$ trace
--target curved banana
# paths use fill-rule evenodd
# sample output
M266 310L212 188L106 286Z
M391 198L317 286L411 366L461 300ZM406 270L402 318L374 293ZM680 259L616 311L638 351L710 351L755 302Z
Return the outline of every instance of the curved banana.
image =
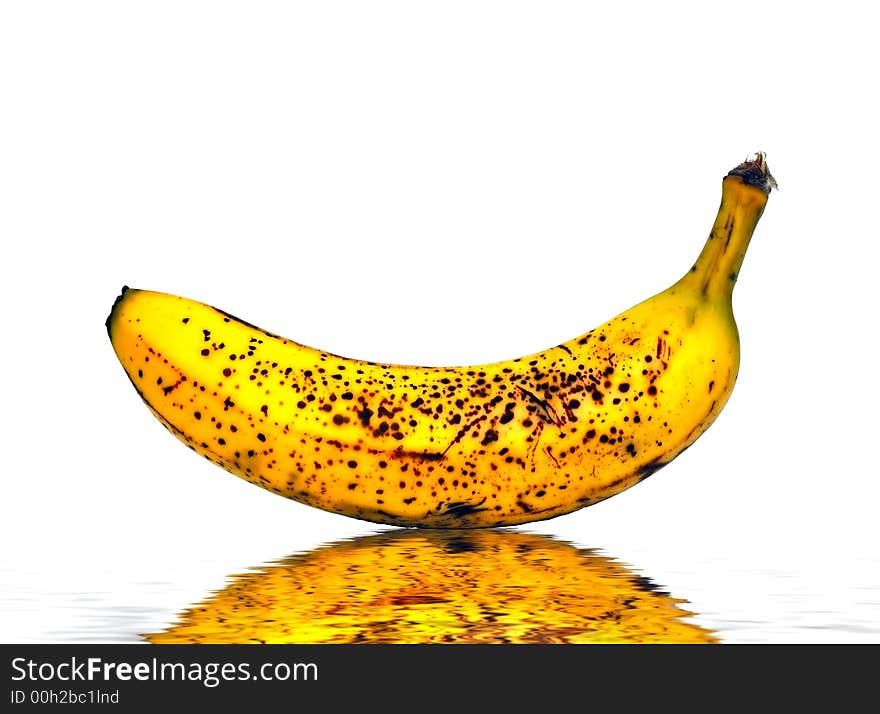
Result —
M106 322L111 342L136 390L161 422L191 448L232 473L273 492L316 507L370 521L405 526L468 528L517 524L554 517L599 502L643 480L677 456L706 430L727 402L739 365L739 339L731 304L733 286L751 236L774 184L762 153L731 171L723 180L721 207L704 248L691 270L670 287L585 334L532 355L480 366L428 367L381 364L336 356L272 334L211 306L169 294L123 288Z

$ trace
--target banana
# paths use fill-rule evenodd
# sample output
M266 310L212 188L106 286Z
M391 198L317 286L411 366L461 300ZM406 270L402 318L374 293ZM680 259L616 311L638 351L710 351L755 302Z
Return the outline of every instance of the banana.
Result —
M479 366L427 367L377 363L337 356L278 336L206 304L170 294L124 288L105 323L114 349L132 384L157 418L186 445L230 472L275 493L318 508L374 522L414 527L467 528L512 525L555 517L600 502L644 480L687 448L709 427L727 402L736 379L740 355L739 337L732 309L732 291L749 242L775 182L761 153L725 175L719 212L697 263L673 285L583 335L531 355Z
M718 643L715 633L685 620L693 614L681 607L686 601L672 597L619 561L542 535L505 530L394 530L333 543L231 576L226 587L182 612L174 623L162 631L143 636L153 644L228 644L232 643L313 644L371 643L376 644L463 644Z

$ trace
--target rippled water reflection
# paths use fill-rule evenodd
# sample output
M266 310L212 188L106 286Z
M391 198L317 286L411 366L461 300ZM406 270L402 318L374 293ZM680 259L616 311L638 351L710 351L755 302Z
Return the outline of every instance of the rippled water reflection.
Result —
M686 601L676 599L614 559L541 535L507 531L389 531L330 544L230 578L228 586L200 603L185 608L174 625L143 637L151 643L554 643L642 642L712 643L718 640L711 631L685 621L691 613L679 606Z
M836 553L831 549L771 552L762 540L736 548L718 546L710 539L694 544L661 542L630 549L625 561L606 550L580 547L555 538L515 530L443 532L399 530L311 547L278 561L261 560L261 546L240 557L212 546L114 560L83 550L70 559L17 557L0 565L0 638L5 642L57 643L242 642L704 642L741 643L880 643L880 558L871 541L851 541L860 550Z

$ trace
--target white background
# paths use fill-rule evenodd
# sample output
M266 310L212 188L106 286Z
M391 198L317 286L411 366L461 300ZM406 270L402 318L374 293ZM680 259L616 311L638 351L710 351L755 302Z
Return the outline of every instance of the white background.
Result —
M112 610L133 633L159 627L240 570L377 527L281 499L235 478L188 451L153 418L131 388L108 342L103 320L122 285L176 293L216 305L279 334L344 355L402 363L477 363L529 353L579 334L671 283L694 262L717 210L722 176L754 150L764 150L778 183L752 242L733 298L743 346L740 378L730 402L713 427L679 460L642 484L595 507L528 527L614 556L663 586L731 640L880 640L876 614L880 581L876 550L878 385L877 302L878 189L877 24L867 3L766 3L411 2L6 2L0 10L0 259L2 404L2 641L115 638L119 633L95 612Z

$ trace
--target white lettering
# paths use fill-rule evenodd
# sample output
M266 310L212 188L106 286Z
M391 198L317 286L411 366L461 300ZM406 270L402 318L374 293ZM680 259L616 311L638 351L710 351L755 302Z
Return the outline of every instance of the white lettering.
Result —
M26 671L19 664L25 661L23 657L19 657L12 660L12 665L13 669L19 671L21 676L13 676L12 679L14 681L19 681L23 680L26 676Z

